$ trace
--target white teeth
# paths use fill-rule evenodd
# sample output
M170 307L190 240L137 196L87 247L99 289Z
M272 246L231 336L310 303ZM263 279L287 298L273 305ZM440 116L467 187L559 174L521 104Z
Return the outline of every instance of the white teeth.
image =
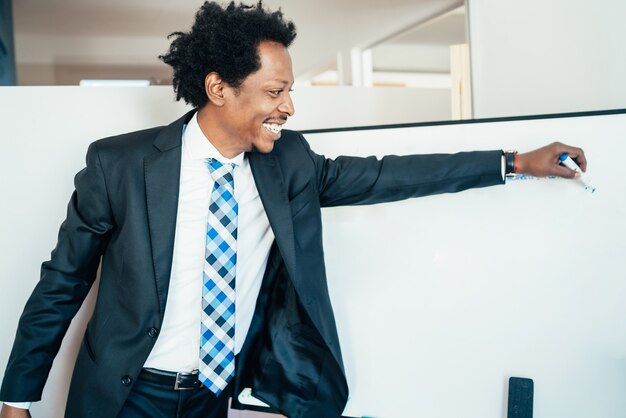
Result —
M282 125L278 124L276 124L264 123L263 126L268 130L274 133L280 133L282 129Z

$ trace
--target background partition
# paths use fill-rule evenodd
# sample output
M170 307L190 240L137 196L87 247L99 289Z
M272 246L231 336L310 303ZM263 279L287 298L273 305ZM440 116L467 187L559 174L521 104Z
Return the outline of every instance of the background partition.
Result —
M508 378L512 376L532 378L535 383L534 418L626 417L626 275L621 262L626 250L623 237L626 232L626 188L614 156L626 152L626 110L613 115L507 120L331 132L306 135L314 151L333 157L340 154L367 155L454 152L461 150L510 148L528 151L556 139L584 147L589 160L589 175L597 185L597 193L589 194L580 182L557 179L533 179L512 181L502 186L372 206L332 208L323 210L325 248L331 296L337 319L351 395L345 415L364 415L384 418L433 417L495 418L506 417Z

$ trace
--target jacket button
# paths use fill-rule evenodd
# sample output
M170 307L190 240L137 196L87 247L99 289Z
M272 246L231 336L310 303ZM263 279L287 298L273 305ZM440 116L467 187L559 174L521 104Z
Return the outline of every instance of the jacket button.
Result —
M158 333L158 332L157 328L152 327L148 330L147 335L152 338L153 338L157 337Z
M132 380L130 376L126 375L124 375L121 381L122 385L127 386L129 386L132 382Z

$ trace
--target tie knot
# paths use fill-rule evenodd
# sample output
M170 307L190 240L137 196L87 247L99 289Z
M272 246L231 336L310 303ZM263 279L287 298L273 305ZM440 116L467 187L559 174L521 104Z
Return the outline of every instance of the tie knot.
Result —
M221 185L224 183L228 183L233 184L233 172L236 167L235 163L230 163L224 164L217 160L212 158L209 158L207 163L212 179L217 183Z

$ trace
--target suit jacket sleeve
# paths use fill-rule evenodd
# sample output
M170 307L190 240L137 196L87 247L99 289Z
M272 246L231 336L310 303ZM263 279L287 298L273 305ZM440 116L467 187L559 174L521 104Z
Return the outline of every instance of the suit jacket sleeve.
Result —
M61 224L56 247L52 252L50 260L42 264L40 280L27 302L19 323L13 348L8 363L0 393L0 399L17 402L39 400L55 356L72 319L80 307L94 281L102 252L107 243L109 234L114 225L108 200L106 186L96 144L89 146L86 159L86 167L75 176L75 189L68 206L66 220Z
M335 159L329 159L314 153L310 148L304 137L300 136L301 141L315 165L321 207L380 203L435 194L457 192L471 188L491 186L504 183L501 170L502 158L502 150L464 152L453 154L432 154L401 156L389 155L379 159L373 156L364 158L341 156Z

